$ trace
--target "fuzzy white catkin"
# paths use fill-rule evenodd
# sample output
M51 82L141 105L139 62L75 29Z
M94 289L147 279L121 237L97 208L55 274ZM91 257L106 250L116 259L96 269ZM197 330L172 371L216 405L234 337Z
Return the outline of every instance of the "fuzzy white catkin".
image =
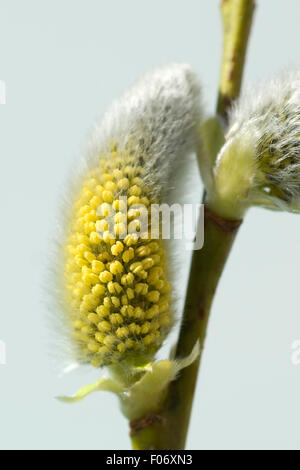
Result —
M289 71L270 81L248 90L238 101L232 109L229 118L229 130L227 141L245 136L245 140L249 139L254 149L254 156L256 170L252 185L251 191L254 203L262 198L259 192L263 193L263 198L266 198L267 205L274 204L274 208L289 210L299 210L300 198L300 71Z
M195 149L198 140L197 131L201 117L200 87L196 76L187 64L172 64L148 74L134 85L118 100L113 103L100 123L95 126L83 157L83 167L68 201L60 252L62 308L68 321L72 339L77 347L77 358L79 362L90 363L97 367L128 361L136 363L150 360L161 345L172 325L173 319L171 287L168 281L168 256L160 236L154 238L147 227L144 238L130 232L130 225L138 221L138 215L131 207L141 204L147 207L154 203L164 203L170 189L173 185L171 175L182 160ZM114 209L112 231L108 230L106 216ZM122 213L123 196L127 199L128 205ZM124 224L131 220L127 228ZM149 212L151 228L152 218Z
M161 186L167 182L169 173L173 170L179 159L183 159L187 154L195 150L196 140L196 128L202 118L201 93L198 78L190 66L184 63L173 63L150 72L140 79L111 105L101 121L95 125L87 146L87 158L89 166L93 166L98 157L109 153L112 142L116 143L119 152L123 152L129 145L132 152L132 142L137 155L144 148L149 156L146 169L149 181Z

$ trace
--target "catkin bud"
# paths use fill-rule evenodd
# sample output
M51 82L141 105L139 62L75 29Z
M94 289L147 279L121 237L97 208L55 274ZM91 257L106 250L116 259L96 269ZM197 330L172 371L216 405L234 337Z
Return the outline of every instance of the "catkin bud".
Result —
M151 229L151 216L148 210L152 203L161 203L168 191L170 173L176 166L177 161L193 150L196 138L196 128L200 118L199 89L195 75L187 65L174 64L156 71L137 82L124 96L113 104L101 123L97 125L89 143L86 161L87 167L80 178L68 212L67 228L63 252L63 289L64 302L72 332L72 336L76 341L79 361L90 363L97 367L129 360L137 364L151 359L168 332L172 323L170 286L167 273L167 258L165 248L160 238L153 240L150 230L139 233L141 213L146 214Z
M226 143L219 154L213 171L215 183L215 187L212 202L226 217L240 217L249 206L258 205L276 210L299 211L300 207L300 72L285 73L280 77L258 87L246 93L236 104L233 108L230 115L229 131L226 138Z

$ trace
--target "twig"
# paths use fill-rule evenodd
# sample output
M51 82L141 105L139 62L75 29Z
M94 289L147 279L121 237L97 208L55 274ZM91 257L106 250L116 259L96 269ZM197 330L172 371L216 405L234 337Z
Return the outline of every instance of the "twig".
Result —
M253 17L255 6L254 0L222 0L221 7L224 34L223 57L222 62L217 109L217 113L225 119L227 118L227 112L233 102L239 95L241 87L247 48Z

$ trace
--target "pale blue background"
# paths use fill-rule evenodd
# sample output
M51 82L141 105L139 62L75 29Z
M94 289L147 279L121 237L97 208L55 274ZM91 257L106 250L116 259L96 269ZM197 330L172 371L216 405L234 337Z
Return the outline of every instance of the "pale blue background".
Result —
M76 371L62 378L57 376L64 363L64 358L56 349L56 333L49 328L41 286L50 253L49 248L59 201L67 174L95 117L102 114L111 101L140 75L154 66L176 60L190 62L202 78L208 111L214 110L221 52L221 25L218 10L219 0L84 0L25 0L0 0L0 78L7 83L7 104L0 107L0 131L1 287L0 338L7 343L7 365L0 368L0 447L32 449L129 449L126 421L119 412L116 398L106 393L94 395L81 404L71 407L56 402L53 397L62 393L72 393L81 385L97 378L96 371ZM291 364L291 343L300 337L300 314L299 309L300 217L253 210L247 217L231 256L215 300L187 445L191 449L300 449L299 432L300 410L300 368ZM290 64L300 66L299 0L259 0L244 82L249 84L273 74ZM187 266L183 259L180 288L184 290ZM191 199L198 203L201 187L194 183L195 191Z

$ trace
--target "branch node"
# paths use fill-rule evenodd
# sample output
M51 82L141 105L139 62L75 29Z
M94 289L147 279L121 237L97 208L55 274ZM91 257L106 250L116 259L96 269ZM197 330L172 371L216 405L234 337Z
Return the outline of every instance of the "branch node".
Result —
M205 219L213 221L222 231L226 233L230 233L234 232L239 228L243 221L244 220L227 220L211 211L206 207L205 206L205 211L204 215Z
M150 426L156 425L160 425L163 423L163 419L160 415L150 414L148 415L147 415L142 418L134 420L130 422L130 436L132 437L140 431Z

